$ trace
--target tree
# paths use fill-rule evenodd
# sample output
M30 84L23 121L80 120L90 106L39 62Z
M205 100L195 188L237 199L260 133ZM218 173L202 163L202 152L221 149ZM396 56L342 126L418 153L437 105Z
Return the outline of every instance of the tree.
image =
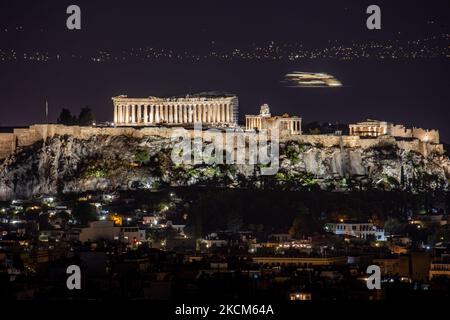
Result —
M393 235L397 234L401 231L402 227L402 224L397 220L399 219L392 218L388 218L385 223L384 225L384 229L387 234L389 235Z
M82 108L78 117L78 125L83 126L91 126L94 122L94 117L92 109L88 107L83 107L85 108Z
M317 231L319 225L317 221L314 217L310 212L308 208L302 205L299 209L299 214L294 220L290 229L289 228L289 233L292 237L297 238L301 238L305 236L309 235Z
M134 160L140 164L141 165L149 161L150 159L150 155L148 151L146 150L137 150L134 155Z
M321 132L320 128L311 128L313 129L309 129L309 134L314 135L320 135L321 133Z
M439 227L437 231L434 233L433 237L432 237L435 243L442 242L449 242L450 240L450 227L449 225L446 225Z
M72 214L75 219L79 221L82 225L87 225L89 221L95 221L97 217L97 213L95 207L90 204L91 203L85 202L79 202L74 206Z
M237 232L241 230L243 224L243 220L242 215L238 212L233 210L233 211L230 212L227 217L227 230L234 232Z
M61 112L59 118L58 116L57 123L60 124L67 125L71 125L75 124L76 120L76 119L71 113L69 109L63 108Z

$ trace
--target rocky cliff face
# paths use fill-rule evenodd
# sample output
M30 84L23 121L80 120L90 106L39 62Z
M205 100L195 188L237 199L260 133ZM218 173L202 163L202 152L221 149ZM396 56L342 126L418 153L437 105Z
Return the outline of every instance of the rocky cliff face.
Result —
M400 189L416 192L440 189L448 191L450 175L450 160L445 156L434 154L425 157L418 153L406 151L398 148L394 145L380 146L368 149L356 148L322 147L318 145L301 144L292 141L280 144L280 167L277 173L271 176L260 176L260 166L240 165L176 165L171 161L172 144L170 140L158 137L146 137L141 139L125 136L102 136L98 135L86 140L80 140L70 136L58 136L19 150L0 165L0 201L15 198L28 198L36 195L103 190L154 188L164 185L178 186L201 185L215 185L228 187L281 188L289 189L316 188L341 191L356 189L381 188L389 190Z

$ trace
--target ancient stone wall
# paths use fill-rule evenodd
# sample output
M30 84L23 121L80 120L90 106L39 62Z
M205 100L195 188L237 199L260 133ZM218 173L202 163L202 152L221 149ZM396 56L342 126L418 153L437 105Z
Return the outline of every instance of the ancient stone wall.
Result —
M0 133L0 159L3 159L14 152L17 147L29 146L38 141L44 140L56 136L69 135L81 139L88 139L93 136L98 135L117 136L122 135L140 138L147 136L156 136L164 138L171 138L176 128L162 127L146 127L142 128L124 127L89 127L54 125L33 125L26 129L14 129L13 133ZM286 135L281 138L282 143L291 140L310 145L328 147L359 148L365 149L382 144L396 145L400 148L409 151L415 151L425 155L431 152L442 154L444 152L442 144L434 143L439 137L438 131L426 131L422 129L413 129L413 133L418 136L415 140L396 141L395 137L384 136L377 138L361 138L357 136L313 135ZM213 131L203 131L203 139L210 140L219 133L225 141L225 133L219 130ZM185 132L189 137L194 137L194 130L186 130ZM423 140L424 137L428 137L428 140Z
M406 128L402 125L396 125L391 128L391 135L396 137L411 138L415 138L419 140L424 142L428 142L436 144L439 144L440 141L439 132L438 130L428 130L420 128L415 128L410 129Z
M15 144L16 138L15 140L15 135L12 133L0 133L0 159L4 159L5 158L9 155L13 153L16 147Z

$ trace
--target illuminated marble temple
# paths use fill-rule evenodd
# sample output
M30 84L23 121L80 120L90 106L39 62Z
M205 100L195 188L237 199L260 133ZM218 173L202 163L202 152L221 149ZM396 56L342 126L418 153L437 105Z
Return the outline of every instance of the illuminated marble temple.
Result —
M437 130L431 130L413 127L411 128L407 128L403 125L395 125L392 123L385 121L381 121L368 119L364 121L349 125L349 132L351 136L355 136L371 138L377 138L381 136L388 136L400 138L408 138L417 139L423 142L428 142L436 144L440 144L439 131Z
M297 134L301 135L301 118L296 116L289 116L288 114L284 114L281 116L273 116L271 115L269 106L267 104L263 104L260 109L260 115L246 115L246 130L257 130L259 131L266 130L270 132L272 129L277 128L280 133Z
M238 99L236 95L226 94L205 93L203 94L187 95L182 97L175 97L163 98L159 97L137 98L131 98L125 95L118 96L112 98L114 106L114 124L120 126L136 126L169 125L180 126L201 123L205 125L229 126L233 126L237 125L238 119Z

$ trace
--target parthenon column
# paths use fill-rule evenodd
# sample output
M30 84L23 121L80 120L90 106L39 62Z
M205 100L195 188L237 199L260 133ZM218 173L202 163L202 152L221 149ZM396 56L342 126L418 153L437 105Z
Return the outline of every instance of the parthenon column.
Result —
M153 123L154 121L153 114L154 110L154 106L153 105L149 105L149 123Z
M213 122L212 115L212 105L207 105L206 108L206 122L209 123Z
M180 115L181 115L180 123L187 123L186 114L186 110L184 105L181 105L180 110L181 110L180 113L181 111Z
M179 107L176 103L174 106L173 122L176 123L178 123L178 117L179 119L178 115Z
M219 104L219 120L220 122L224 122L224 114L223 105L221 104Z
M165 105L164 108L164 119L167 124L169 120L169 105Z
M178 123L178 112L180 108L180 106L179 105L175 105L175 109L174 111L175 111L173 115L173 122Z
M224 106L224 120L225 122L229 122L229 111L228 106L226 103Z
M159 107L159 119L160 123L164 121L164 107L165 106L161 105Z
M216 119L217 117L217 122L221 122L221 115L220 104L218 104L217 107L217 114Z
M220 104L217 104L216 107L216 122L221 122L220 117Z
M137 123L141 123L141 107L140 105L136 105L135 107L136 109L135 122Z
M219 105L217 104L216 103L213 107L213 122L217 123L218 121L219 123Z
M124 110L125 116L124 123L127 124L129 120L129 109L128 111L129 106L127 105L124 106Z
M134 112L133 113L135 118L134 119L134 123L136 123L136 124L140 122L140 121L139 117L140 118L139 114L140 108L139 110L139 105L133 105L134 109Z
M133 123L134 125L135 121L135 106L133 105L130 106L131 110L131 123Z
M168 121L166 122L170 123L173 123L173 105L169 105L168 108Z
M154 120L155 118L154 122L156 123L159 123L160 121L160 107L161 106L157 105L155 107L155 115L154 118L155 116Z
M174 106L174 115L173 119L174 123L178 123L178 115L179 107L176 103Z
M210 104L206 106L206 121L207 123L211 123L212 121L212 107Z
M144 119L142 120L144 120L144 124L147 124L148 122L148 105L144 105L143 107L144 115L143 114Z
M137 105L137 121L138 123L142 123L143 122L142 113L143 106L141 105Z

